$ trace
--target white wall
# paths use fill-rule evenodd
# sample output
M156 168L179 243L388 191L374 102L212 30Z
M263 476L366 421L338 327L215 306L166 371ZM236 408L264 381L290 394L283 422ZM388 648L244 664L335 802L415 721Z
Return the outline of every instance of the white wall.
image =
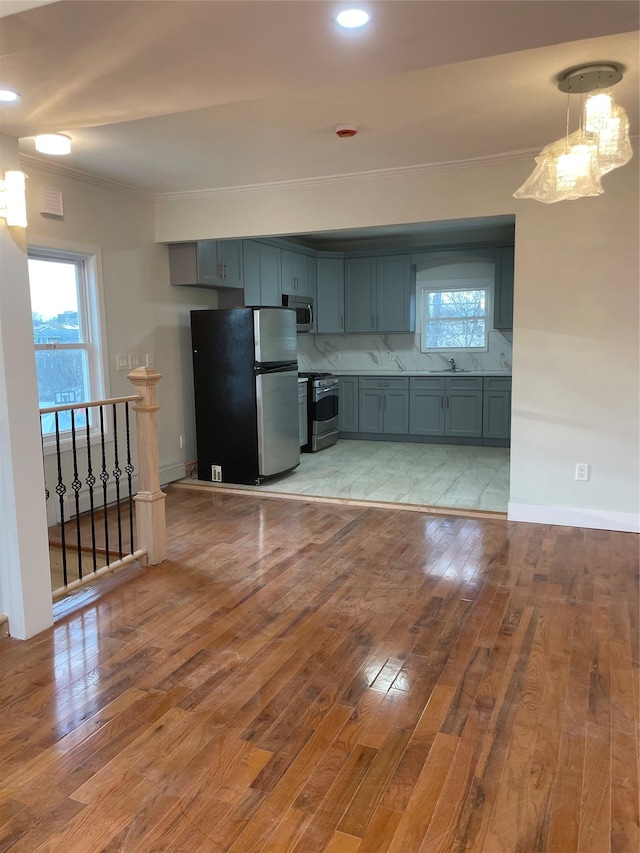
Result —
M254 236L509 214L516 214L515 303L513 351L513 408L510 518L638 530L639 501L638 406L638 149L631 163L603 178L604 196L547 206L533 201L516 201L511 195L533 169L533 162L513 162L453 171L405 170L350 181L300 182L252 192L216 192L162 197L157 200L157 240L166 241L213 237ZM577 483L573 477L576 462L587 462L593 467L589 483Z

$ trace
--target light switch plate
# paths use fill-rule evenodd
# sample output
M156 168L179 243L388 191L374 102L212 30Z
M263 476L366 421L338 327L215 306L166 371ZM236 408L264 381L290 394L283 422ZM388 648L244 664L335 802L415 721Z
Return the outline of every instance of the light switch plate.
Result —
M129 358L127 354L118 354L116 357L116 367L117 371L124 371L129 369Z

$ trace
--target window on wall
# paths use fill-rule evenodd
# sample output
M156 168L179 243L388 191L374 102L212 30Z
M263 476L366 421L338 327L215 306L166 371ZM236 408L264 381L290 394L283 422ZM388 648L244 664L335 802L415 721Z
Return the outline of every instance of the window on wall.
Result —
M97 289L95 256L43 249L29 249L28 266L31 298L32 320L40 409L100 399L104 396L100 332L99 302ZM44 435L55 433L55 418L52 414L42 416ZM71 417L69 411L59 414L59 429L63 431L71 428ZM79 413L75 420L76 427L85 427L84 413Z
M421 351L426 352L456 350L486 351L488 345L489 317L489 303L491 296L491 279L474 279L434 281L422 288L421 341Z

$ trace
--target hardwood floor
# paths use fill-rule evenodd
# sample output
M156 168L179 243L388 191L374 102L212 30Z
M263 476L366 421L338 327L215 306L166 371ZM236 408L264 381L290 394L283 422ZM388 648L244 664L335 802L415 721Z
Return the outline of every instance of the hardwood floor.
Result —
M169 560L158 567L127 569L59 603L56 627L29 641L3 640L0 646L2 725L0 732L0 850L15 853L96 853L100 851L230 853L400 853L448 851L595 853L638 850L639 632L638 607L638 539L637 535L368 508L168 489Z

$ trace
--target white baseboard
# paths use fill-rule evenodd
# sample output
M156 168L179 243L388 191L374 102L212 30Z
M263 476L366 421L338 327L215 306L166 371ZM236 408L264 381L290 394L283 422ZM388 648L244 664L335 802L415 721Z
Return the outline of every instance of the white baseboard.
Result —
M173 463L173 464L162 466L160 470L160 482L162 486L174 481L182 479L185 477L185 467L184 463Z
M627 512L617 512L602 510L579 508L524 504L509 501L508 506L508 520L526 522L618 531L640 533L640 514Z

